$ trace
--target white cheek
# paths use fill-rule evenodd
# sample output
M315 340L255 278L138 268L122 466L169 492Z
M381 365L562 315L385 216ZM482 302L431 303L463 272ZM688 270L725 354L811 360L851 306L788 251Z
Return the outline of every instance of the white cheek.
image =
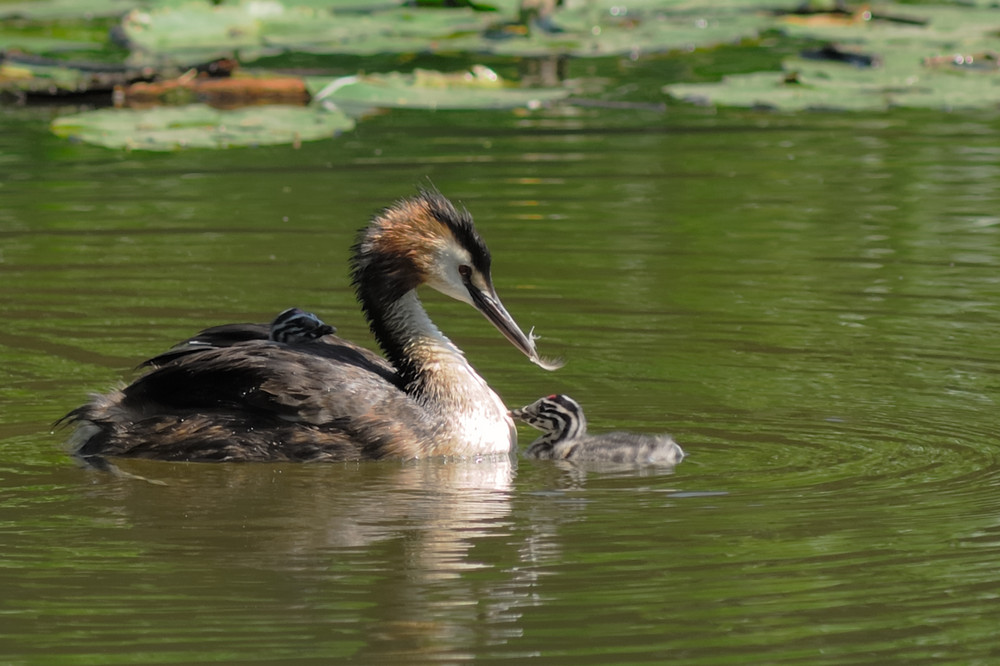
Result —
M456 271L456 277L448 275L444 276L436 275L430 277L427 282L428 286L452 298L471 305L472 303L471 297L461 280Z
M471 265L471 258L465 250L453 247L446 247L436 257L434 262L435 270L427 279L427 285L448 296L465 303L472 305L472 300L457 267L461 265Z

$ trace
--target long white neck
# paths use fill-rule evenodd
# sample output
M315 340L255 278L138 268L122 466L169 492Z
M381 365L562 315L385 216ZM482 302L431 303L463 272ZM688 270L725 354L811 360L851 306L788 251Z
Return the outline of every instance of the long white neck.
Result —
M516 430L501 399L466 361L464 354L432 323L414 289L384 308L381 322L384 332L393 339L387 347L396 351L389 356L405 382L405 391L417 402L437 417L440 427L437 453L448 455L467 455L509 452L516 443Z

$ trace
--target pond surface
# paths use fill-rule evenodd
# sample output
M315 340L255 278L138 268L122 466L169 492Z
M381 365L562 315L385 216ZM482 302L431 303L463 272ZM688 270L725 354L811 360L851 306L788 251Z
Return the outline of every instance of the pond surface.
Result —
M565 108L516 113L392 113L370 118L339 139L289 148L146 155L69 144L47 134L45 110L0 109L0 661L8 663L404 662L408 663L509 662L540 656L542 663L829 664L991 663L1000 658L1000 476L996 405L1000 390L1000 121L995 114L782 115L735 111ZM541 334L540 352L567 359L564 369L550 374L530 364L470 308L428 292L423 297L435 320L512 407L558 390L582 402L594 430L670 431L690 455L676 470L578 468L544 461L233 465L126 462L123 467L160 485L78 468L60 448L68 433L50 424L89 395L133 377L135 364L209 324L269 319L290 305L315 311L351 340L371 341L347 281L347 256L354 233L374 211L428 181L470 209L493 252L495 286L515 319ZM522 449L535 432L522 429Z

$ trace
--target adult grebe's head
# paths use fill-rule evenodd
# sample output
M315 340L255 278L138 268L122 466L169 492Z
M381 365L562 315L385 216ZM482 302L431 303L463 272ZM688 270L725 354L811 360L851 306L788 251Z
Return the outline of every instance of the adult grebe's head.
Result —
M465 210L458 211L449 200L434 190L424 189L415 197L404 199L380 212L361 233L353 249L353 282L363 303L378 302L386 304L396 301L423 284L476 308L517 348L536 364L551 371L561 365L538 357L532 334L525 334L505 309L492 284L490 252L474 227L471 215Z

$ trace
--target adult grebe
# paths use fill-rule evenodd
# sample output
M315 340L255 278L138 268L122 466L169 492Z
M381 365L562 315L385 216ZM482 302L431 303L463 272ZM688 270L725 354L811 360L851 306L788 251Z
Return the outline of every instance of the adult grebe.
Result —
M538 357L533 336L524 334L502 305L491 282L490 255L466 211L459 211L437 191L425 190L382 211L361 231L352 251L353 283L367 321L386 358L330 334L314 340L272 341L270 327L262 324L232 324L211 328L144 364L151 368L126 388L98 396L66 417L78 425L70 444L77 456L123 456L192 461L321 461L438 456L465 456L509 452L516 442L516 429L501 399L465 360L463 353L435 328L415 293L421 283L475 307L516 347L542 368L559 367Z
M685 454L679 445L668 435L648 435L625 432L613 432L598 434L588 434L586 420L581 407L575 400L565 395L550 395L524 407L510 411L512 417L542 431L542 435L530 445L525 454L529 457L543 459L564 459L580 461L674 465L680 462Z

